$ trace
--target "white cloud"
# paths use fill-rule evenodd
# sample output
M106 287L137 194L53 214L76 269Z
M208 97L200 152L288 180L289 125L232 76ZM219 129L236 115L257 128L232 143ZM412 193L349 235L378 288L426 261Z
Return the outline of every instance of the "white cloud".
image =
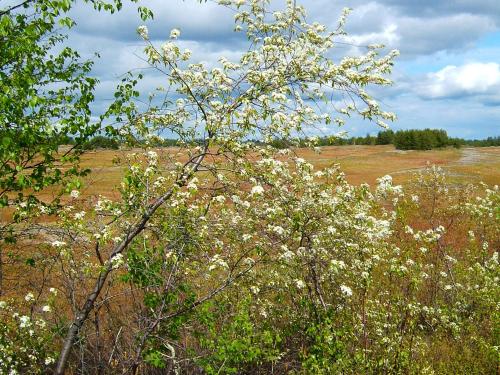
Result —
M398 26L395 24L389 24L381 31L355 35L354 35L349 39L356 45L383 44L393 48L399 45L400 37L397 33Z
M356 9L353 13L354 28L347 27L350 32L347 40L356 45L365 45L373 43L383 43L390 49L398 48L401 52L401 58L410 59L416 56L428 55L441 51L458 51L473 47L476 42L484 35L495 30L495 26L492 20L485 16L469 14L460 14L431 18L407 17L390 11L381 6L375 7L363 7L362 17L356 17ZM379 22L377 26L372 22L373 18L377 18Z
M418 94L425 98L443 98L490 94L495 95L500 88L500 65L497 63L486 63L477 62L465 64L461 66L449 65L439 71L427 74L426 80L417 88Z
M500 123L500 89L500 65L488 62L499 61L500 49L494 32L500 30L500 15L499 0L339 0L296 0L308 10L308 20L324 23L331 29L335 28L343 5L354 9L346 24L348 36L339 40L331 55L335 62L347 55L356 55L367 51L356 46L383 42L388 49L397 48L401 51L393 76L394 86L370 89L371 93L380 101L384 109L397 112L399 119L394 128L443 127L456 136L464 135L478 137L497 133L490 125ZM136 5L130 3L119 13L112 15L94 12L88 5L78 3L73 13L79 24L72 30L70 42L86 58L93 58L93 51L100 52L101 58L97 60L93 72L102 82L96 93L95 111L101 112L113 98L114 89L122 74L131 69L142 68L146 65L141 59L144 45L134 30L142 23L136 13ZM147 24L154 42L160 44L168 35L173 27L181 29L180 45L193 51L192 61L202 61L213 67L220 55L235 61L247 45L244 33L232 33L234 25L233 12L210 1L201 4L196 0L150 0L147 5L155 10L155 20ZM354 136L379 130L374 124L354 118L345 126ZM141 92L146 93L165 82L165 77L147 69L145 78L140 84ZM273 7L280 4L285 0L272 0ZM486 46L481 39L492 35Z

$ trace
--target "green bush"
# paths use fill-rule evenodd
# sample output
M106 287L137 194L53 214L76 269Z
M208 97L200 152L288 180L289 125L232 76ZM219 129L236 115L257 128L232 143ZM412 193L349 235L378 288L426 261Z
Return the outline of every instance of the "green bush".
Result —
M96 136L89 141L85 143L82 145L82 149L86 150L107 149L119 149L120 145L118 141L112 138L107 137L103 136Z

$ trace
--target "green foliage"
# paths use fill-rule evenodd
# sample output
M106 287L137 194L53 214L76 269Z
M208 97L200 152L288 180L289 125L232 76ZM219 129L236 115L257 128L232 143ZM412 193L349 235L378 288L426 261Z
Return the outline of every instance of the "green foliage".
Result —
M77 164L79 152L72 149L59 151L59 146L70 136L81 142L96 131L96 126L90 123L90 104L94 98L93 93L97 80L89 75L92 65L91 61L81 61L78 52L63 45L65 37L57 33L58 21L70 7L70 2L62 1L36 1L31 4L28 12L9 12L0 17L0 31L2 47L0 51L0 131L3 146L0 150L0 197L10 205L12 199L19 201L36 201L36 193L52 185L60 184L65 181L86 172L77 168L66 168ZM60 52L56 53L56 47L61 47Z
M22 2L0 10L0 107L0 203L2 207L20 204L27 204L26 214L37 205L40 193L49 187L56 198L53 202L56 206L59 201L58 196L71 190L78 178L87 174L88 170L79 167L79 160L82 150L92 146L95 141L87 142L98 130L101 124L92 122L90 106L94 99L94 90L98 81L91 75L92 61L82 61L78 51L66 45L64 32L75 24L67 14L76 2L69 0L34 0ZM88 0L96 10L103 10L113 13L121 9L122 1L115 0L111 3L99 0ZM15 238L12 226L4 226L0 233L0 239ZM151 18L152 14L143 6L138 10L143 19ZM74 146L60 147L70 143Z
M441 130L426 129L424 130L402 130L395 132L392 130L379 131L376 137L368 135L364 137L351 137L347 138L341 137L321 137L312 142L305 139L298 139L293 141L282 139L275 139L269 144L276 148L281 149L293 146L303 147L307 147L313 144L317 146L367 145L384 145L393 144L401 149L410 149L425 150L450 146L458 148L462 146L483 147L500 146L500 137L489 137L485 139L469 140L458 138L452 138L448 137L445 131ZM259 141L252 141L259 144Z
M489 137L485 139L481 139L467 140L459 138L451 138L450 140L453 144L454 146L458 147L462 146L483 147L496 147L500 146L500 136L495 136L497 137Z
M393 144L394 138L394 132L391 130L387 130L383 131L380 131L377 135L376 144L378 145L382 145Z
M56 21L69 28L73 21L62 16L74 2L40 0L29 4L34 15L6 10L0 24L8 50L0 52L4 65L2 83L2 138L1 205L19 203L13 217L20 222L31 207L40 217L55 212L58 222L38 223L23 246L13 246L12 253L36 249L20 257L27 281L39 291L18 297L30 303L29 316L8 310L0 325L1 356L21 359L1 370L38 373L48 372L53 360L47 347L60 345L48 333L68 329L57 372L86 373L154 373L163 372L223 374L335 374L493 373L498 370L499 228L499 188L455 188L436 167L425 171L408 190L394 185L391 176L380 177L376 187L350 185L337 166L319 170L286 148L290 142L299 145L396 143L397 147L426 149L450 144L445 132L433 130L382 133L349 139L291 139L311 125L343 123L345 117L356 114L372 120L394 120L362 88L370 84L386 85L396 51L379 58L377 48L370 48L366 55L333 61L327 52L341 34L347 11L332 34L319 24L307 25L304 11L290 0L282 11L270 13L264 1L221 0L222 4L245 9L236 15L237 29L246 29L251 46L236 63L222 58L217 69L190 62L191 53L175 44L180 32L173 29L169 40L157 48L143 25L137 30L146 43L145 56L152 67L164 73L169 87L160 90L156 106L152 94L145 113L141 113L137 85L142 76L127 75L118 86L114 101L100 120L113 116L116 124L105 128L107 138L97 136L100 125L91 123L89 106L96 81L89 77L91 62L80 62L77 52L64 47L56 57L50 54L64 44L64 37L54 34ZM78 159L82 148L116 144L117 140L147 149L129 154L118 196L80 198L77 190L71 191L67 205L53 212L39 202L35 193L49 187L79 188ZM57 291L52 287L50 305L40 306L39 299L49 281L64 291L59 298L62 307L48 327L31 316L50 313ZM327 102L333 89L346 95L346 107L317 105L316 98ZM119 11L122 2L91 1L97 10ZM148 147L165 143L180 147L159 154ZM166 130L180 140L164 141L154 138ZM141 18L153 17L151 12L140 6ZM32 256L42 248L49 256ZM362 108L349 104L353 101L368 104ZM262 142L246 141L260 134ZM78 342L78 355L69 351ZM71 139L74 147L61 150ZM20 100L9 107L12 97Z
M120 145L118 141L112 138L103 136L96 136L84 143L81 147L85 150L108 149L119 149Z
M301 212L289 217L299 231L314 239L314 249L298 250L293 243L293 231L284 242L292 260L284 260L279 249L267 250L274 261L265 262L248 280L253 296L249 299L242 284L201 309L193 318L199 328L194 336L199 341L193 347L201 346L204 360L197 360L207 373L267 373L271 367L278 373L351 374L452 373L495 374L498 354L497 304L500 291L496 282L499 276L498 259L498 211L500 195L497 189L474 190L459 188L451 189L438 169L430 168L416 179L405 194L382 180L377 193L391 192L369 211L375 216L384 215L384 206L395 204L396 217L391 226L391 233L384 241L371 244L362 240L350 226L340 233L323 227L321 221L343 223L349 215L349 208L367 199L365 193L349 191L350 202L345 206L346 211L327 213L316 203L314 219L309 216L306 196L301 197ZM265 338L270 330L280 340L272 341L276 351L262 357L259 351L270 344ZM315 282L308 270L312 263L320 277ZM454 222L445 229L441 224L448 223L451 216ZM339 284L351 286L340 293ZM281 207L272 201L273 210L279 211ZM362 222L362 215L356 214L358 225ZM342 196L341 189L337 188L337 199ZM421 230L412 229L414 225L420 227L427 222ZM289 209L294 206L290 199L287 203ZM284 226L285 219L280 216L280 224ZM463 245L463 235L470 237Z
M196 317L202 325L200 331L195 334L199 337L202 350L206 351L207 355L196 361L207 374L237 374L244 368L249 369L253 367L257 368L271 364L279 358L281 339L279 335L271 326L263 328L254 323L251 312L252 306L252 296L241 299L236 305L223 304L217 305L207 303L197 312ZM225 323L219 324L220 320Z
M0 373L10 374L13 373L45 374L49 371L51 366L55 361L56 356L52 347L54 335L51 331L51 327L45 320L40 317L34 317L33 312L29 313L29 306L19 306L19 310L3 301L0 302ZM26 315L18 313L21 309Z
M405 150L429 150L435 148L441 148L450 145L446 131L433 129L425 129L423 130L403 130L397 131L394 135L394 144L396 149Z

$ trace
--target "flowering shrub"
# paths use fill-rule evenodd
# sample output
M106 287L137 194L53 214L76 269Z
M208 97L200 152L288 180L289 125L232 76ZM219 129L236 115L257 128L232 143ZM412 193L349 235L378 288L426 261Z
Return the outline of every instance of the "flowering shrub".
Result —
M498 250L498 188L482 191L467 190L466 206L451 194L440 170L431 168L419 177L410 194L392 185L388 177L382 178L374 196L365 186L355 188L346 184L341 175L333 174L333 183L323 180L315 184L311 166L301 163L298 174L307 181L302 190L274 199L271 190L266 191L266 198L261 207L251 206L252 213L272 212L270 220L281 225L282 230L276 231L274 226L267 228L268 237L255 242L265 255L246 280L247 293L253 298L250 308L250 330L232 340L250 339L272 331L273 356L256 358L253 364L243 360L234 372L266 372L272 369L278 373L298 372L317 373L358 372L393 373L405 372L424 373L495 373L498 354L498 345L494 322L498 317L499 275L498 252L489 248L491 242ZM241 301L243 285L220 297L218 304L226 307L218 337L224 337L226 331L238 315L237 301ZM480 208L488 210L481 216L489 218L480 225L490 230L481 243L469 243L458 246L463 228L477 225L477 221L470 221ZM225 373L233 373L235 353L224 357L215 349L209 368ZM435 203L431 229L416 229L409 225L421 226L420 215L429 215L422 206ZM282 184L284 172L280 171L280 182L273 181L273 185L290 193ZM439 193L441 202L436 202L426 195L431 192ZM395 194L399 200L389 211L385 202L394 203ZM258 222L266 221L270 214L259 216ZM268 342L263 341L255 347L265 348ZM238 355L242 355L250 348L247 344ZM419 197L420 208L416 208L415 196ZM218 307L212 307L213 314L220 314ZM231 360L232 365L226 368L224 363ZM331 171L318 174L328 176ZM229 345L233 340L220 345Z
M49 370L55 362L56 358L56 354L53 350L52 343L53 337L52 328L47 322L47 318L51 310L50 303L45 305L40 308L37 314L33 314L34 294L30 292L25 297L24 303L20 306L20 310L14 305L4 300L0 301L0 372L7 374L22 374L26 373L35 374L42 374ZM24 315L18 311L29 311L31 306L31 311Z

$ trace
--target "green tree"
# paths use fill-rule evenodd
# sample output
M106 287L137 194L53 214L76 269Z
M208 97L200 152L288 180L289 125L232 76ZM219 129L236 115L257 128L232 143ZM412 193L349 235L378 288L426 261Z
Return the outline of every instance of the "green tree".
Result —
M384 130L386 131L381 131L377 134L376 143L378 145L383 145L392 144L394 139L394 132L391 130Z
M81 59L78 51L66 45L64 32L73 26L74 22L67 14L76 1L68 0L26 0L0 10L0 207L18 207L12 218L0 226L0 295L2 290L1 251L4 242L13 243L19 235L16 224L28 218L33 210L42 208L46 213L54 213L59 204L61 194L79 186L79 178L89 172L78 165L83 148L78 146L83 144L99 130L101 124L92 120L91 105L98 80L91 75L93 61ZM112 13L122 8L121 0L110 3L99 0L87 0L97 11L104 10ZM56 199L40 201L40 194L49 187ZM148 9L139 6L139 11L143 19L152 16ZM74 140L72 146L64 146L70 139Z

